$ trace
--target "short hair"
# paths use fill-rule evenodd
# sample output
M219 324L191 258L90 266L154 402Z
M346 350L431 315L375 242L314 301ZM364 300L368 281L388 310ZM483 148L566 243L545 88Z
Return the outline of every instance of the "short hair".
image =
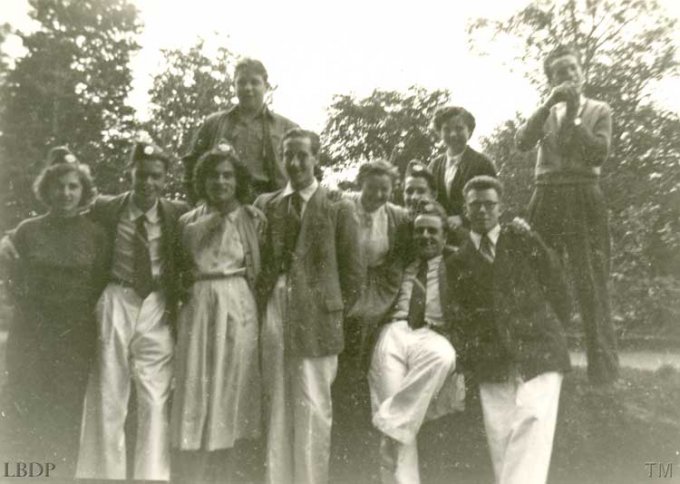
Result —
M470 135L475 129L476 125L476 121L473 115L469 111L462 107L458 106L445 106L437 109L432 119L431 126L434 131L438 133L442 127L448 120L457 116L460 116L469 129Z
M33 184L33 191L37 199L47 207L51 207L49 196L49 192L52 186L57 179L69 173L76 173L82 186L82 194L79 202L79 206L86 206L92 201L96 193L93 181L87 166L79 163L56 163L44 168L36 178Z
M413 218L414 222L418 216L423 215L429 215L438 217L441 219L444 232L448 232L448 219L447 214L445 210L442 205L435 201L431 200L421 200L416 204L415 212Z
M162 148L152 142L144 141L140 141L135 143L131 151L130 158L126 169L131 169L142 161L153 160L162 162L166 171L168 171L172 159L170 155L165 152Z
M433 174L425 164L419 160L413 158L408 164L405 174L404 180L409 177L419 177L425 179L430 189L434 194L436 191L436 187L435 178Z
M544 72L549 81L551 78L551 64L555 59L569 55L571 55L575 57L579 65L581 65L581 60L580 55L577 49L571 45L559 45L551 51L544 59L543 64Z
M364 183L369 176L387 176L390 180L393 187L400 176L399 175L398 169L387 161L383 159L377 159L365 163L360 166L357 176L356 182L360 187Z
M246 165L241 162L234 148L226 142L222 141L213 148L202 155L198 160L193 172L193 176L192 180L195 193L199 199L203 199L209 202L205 187L207 180L217 165L224 161L228 161L233 165L236 182L236 188L235 193L236 199L242 203L249 203L251 200L252 180L251 175Z
M310 140L311 147L312 153L315 157L318 157L320 150L320 140L319 136L314 132L297 127L293 127L284 133L281 143L281 150L283 150L283 146L286 140L293 138L305 138Z
M463 192L465 198L469 192L474 190L478 191L491 189L495 190L499 197L502 197L503 193L503 185L497 178L487 175L480 175L472 178L464 185Z
M251 72L258 75L262 76L265 83L268 83L268 74L266 69L262 62L258 60L251 58L246 57L239 60L235 67L234 72L234 80L241 72Z

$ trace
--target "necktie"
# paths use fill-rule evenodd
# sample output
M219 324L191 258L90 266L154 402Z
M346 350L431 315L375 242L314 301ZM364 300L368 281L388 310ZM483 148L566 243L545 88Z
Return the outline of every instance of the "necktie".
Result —
M290 197L286 220L286 226L284 240L284 245L283 264L281 268L281 272L287 272L290 267L298 236L301 226L301 219L302 199L298 192L294 192Z
M482 235L480 242L479 252L488 262L493 263L494 260L494 256L492 248L492 243L487 233Z
M409 306L408 321L410 328L417 329L425 326L425 315L427 295L427 280L428 264L426 260L422 260L419 267L416 277L413 282L413 284Z
M153 289L153 279L150 254L149 249L148 237L145 225L146 217L142 214L135 222L136 230L134 240L134 277L133 286L137 294L143 299L151 293Z

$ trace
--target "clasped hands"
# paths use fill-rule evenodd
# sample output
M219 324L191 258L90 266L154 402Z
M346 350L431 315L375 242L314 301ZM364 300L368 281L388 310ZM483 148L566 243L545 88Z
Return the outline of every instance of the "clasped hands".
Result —
M545 104L545 108L549 109L556 104L564 101L568 107L566 113L567 119L574 119L577 115L580 96L580 89L575 83L567 81L555 86L551 91Z

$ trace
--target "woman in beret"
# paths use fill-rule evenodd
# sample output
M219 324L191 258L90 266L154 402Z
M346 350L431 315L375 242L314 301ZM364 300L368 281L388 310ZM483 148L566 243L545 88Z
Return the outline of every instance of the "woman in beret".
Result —
M224 141L200 157L194 171L194 189L203 203L180 219L182 251L185 255L184 276L188 293L180 313L176 359L176 387L171 417L171 444L174 450L172 482L226 482L235 478L237 458L233 455L238 441L254 440L261 435L261 390L259 360L259 323L254 291L255 281L260 269L260 236L265 222L263 213L245 203L250 197L250 175L231 146Z
M36 197L48 208L47 213L24 220L8 235L13 255L1 254L10 276L9 286L15 309L7 344L7 386L4 392L4 415L9 427L2 440L10 443L18 460L54 464L49 476L72 478L74 473L82 413L82 403L96 339L94 307L105 280L105 235L102 229L83 214L94 194L93 183L87 168L79 163L67 147L57 147L48 154L48 164L36 179L33 187ZM3 245L3 251L8 251L8 245Z

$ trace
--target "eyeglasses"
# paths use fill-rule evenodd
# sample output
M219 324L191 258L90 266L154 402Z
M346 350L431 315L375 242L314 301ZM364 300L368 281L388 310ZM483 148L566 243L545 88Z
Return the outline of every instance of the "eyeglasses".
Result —
M478 201L468 203L468 205L471 210L477 211L481 210L482 206L485 210L489 211L496 207L499 203L495 201L486 201L482 202Z

